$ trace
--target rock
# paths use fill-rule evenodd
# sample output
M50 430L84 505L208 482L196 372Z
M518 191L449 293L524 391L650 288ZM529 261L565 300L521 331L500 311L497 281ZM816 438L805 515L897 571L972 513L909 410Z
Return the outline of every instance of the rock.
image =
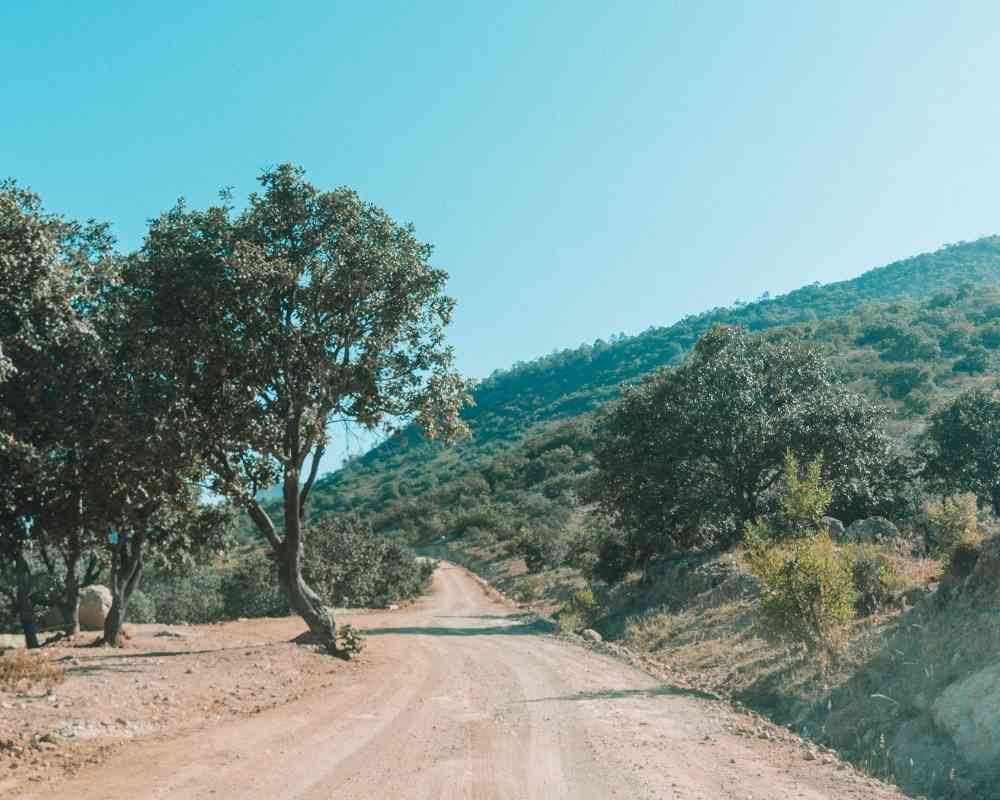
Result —
M580 635L586 641L596 643L603 641L603 637L596 631L592 629L584 629Z
M863 544L877 543L899 537L899 531L892 522L882 517L873 517L862 520L857 520L846 529L844 537L847 541Z
M102 630L108 612L112 604L112 596L109 588L99 585L92 585L84 588L80 594L79 617L81 628L85 630Z
M993 765L1000 761L1000 664L995 664L947 687L931 705L931 715L936 725L950 736L957 750L969 762L984 767Z
M845 526L840 520L832 517L823 517L821 523L832 539L837 542L843 541L845 537Z

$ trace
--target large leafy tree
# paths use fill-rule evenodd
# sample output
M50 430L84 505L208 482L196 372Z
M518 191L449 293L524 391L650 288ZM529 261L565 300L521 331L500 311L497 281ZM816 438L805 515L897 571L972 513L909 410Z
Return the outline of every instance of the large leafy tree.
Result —
M1000 391L977 388L964 393L947 405L932 414L920 448L925 459L924 476L932 486L943 492L974 492L981 501L991 504L994 514L1000 516Z
M157 544L182 536L174 529L157 528L154 521L174 505L190 506L189 483L198 473L192 452L164 445L174 440L166 432L183 424L175 398L165 381L136 369L124 295L118 279L120 260L114 256L107 226L90 223L82 225L45 212L37 196L9 181L0 186L0 341L9 364L0 386L0 552L16 573L19 610L26 631L33 626L29 601L33 594L31 563L41 564L62 583L57 602L63 607L67 634L77 631L77 604L80 585L94 578L94 566L110 560L114 603L108 641L116 644L128 597L140 575L143 545L154 529ZM103 549L111 528L121 534L109 559ZM86 554L88 568L80 568Z
M443 293L447 273L430 265L431 247L350 190L320 191L305 180L302 170L286 164L260 175L261 192L252 194L245 209L237 213L228 199L204 211L192 211L182 202L153 221L143 247L127 265L123 284L131 299L127 318L132 321L133 364L144 360L146 373L164 382L182 410L183 424L174 429L170 448L198 453L201 464L213 475L213 488L245 509L273 551L283 589L316 638L329 649L336 649L333 617L301 576L305 512L333 420L348 420L370 429L388 421L415 420L428 435L449 438L463 432L458 413L467 396L467 385L455 374L451 349L444 343L444 329L451 317L453 301ZM283 519L274 521L256 499L258 492L277 481L282 487Z
M718 327L705 334L683 365L656 373L624 393L623 399L599 422L595 449L598 471L589 493L625 534L624 546L632 563L645 564L653 555L731 542L772 503L787 451L809 460L822 455L825 477L833 483L833 510L849 519L893 504L901 466L882 427L884 412L863 397L844 391L818 351L795 340L752 336L737 328Z
M76 223L45 212L37 195L9 180L0 184L0 346L4 361L0 382L0 549L16 571L19 612L29 641L35 641L30 603L33 579L28 550L48 563L46 545L53 545L62 556L68 631L75 630L79 561L84 549L83 512L86 504L82 495L77 445L80 434L93 428L89 388L93 374L93 357L101 348L91 317L112 243L106 225Z

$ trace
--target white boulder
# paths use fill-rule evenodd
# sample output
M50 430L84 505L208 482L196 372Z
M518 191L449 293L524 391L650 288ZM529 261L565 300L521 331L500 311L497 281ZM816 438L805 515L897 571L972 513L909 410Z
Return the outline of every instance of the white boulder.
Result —
M80 591L79 620L81 628L85 630L102 630L108 613L112 604L112 593L107 587L99 585L90 585Z

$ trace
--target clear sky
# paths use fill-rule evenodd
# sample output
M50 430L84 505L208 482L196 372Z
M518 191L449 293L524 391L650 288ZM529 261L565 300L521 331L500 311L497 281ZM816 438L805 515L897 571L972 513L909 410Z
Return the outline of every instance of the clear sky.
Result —
M458 309L452 337L463 372L481 378L496 368L618 332L634 333L716 305L848 277L900 257L1000 230L1000 4L992 2L732 2L365 2L228 0L158 3L9 0L0 4L0 170L39 191L52 211L112 221L123 248L139 244L146 220L184 195L195 205L206 205L227 184L245 196L261 167L293 160L321 187L350 185L436 245L436 262L450 271Z

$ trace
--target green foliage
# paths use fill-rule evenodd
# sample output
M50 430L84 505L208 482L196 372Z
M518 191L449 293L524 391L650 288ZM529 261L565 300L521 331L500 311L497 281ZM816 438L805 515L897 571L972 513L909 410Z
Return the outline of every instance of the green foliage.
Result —
M923 523L925 542L931 551L946 555L952 552L958 545L975 537L977 530L977 500L975 494L968 493L959 495L946 496L929 500L925 509Z
M513 591L513 596L516 601L523 603L530 603L540 598L542 594L542 589L538 578L526 576L521 576L515 583Z
M576 633L586 628L587 624L581 615L571 610L565 610L559 613L557 620L557 625L561 633Z
M977 388L964 393L945 406L932 414L921 444L921 452L925 460L924 478L941 493L972 492L983 502L992 504L994 514L1000 516L1000 390L990 391Z
M167 624L187 623L192 624L204 624L216 622L226 618L223 575L216 567L202 566L177 574L155 574L148 576L144 586L144 593L154 609L157 622ZM131 613L131 601L129 607Z
M799 460L791 450L786 452L782 478L783 488L780 496L776 524L784 537L796 537L818 530L832 500L833 494L833 484L825 480L822 473L823 465L822 455L817 455L804 469L800 468Z
M925 368L917 366L901 366L882 371L877 376L878 385L884 395L895 400L901 400L907 397L914 391L929 385L931 381L931 372Z
M366 645L366 634L349 623L343 626L339 629L337 634L339 650L350 659L361 653L364 649Z
M859 615L867 616L882 610L890 602L897 581L895 569L886 553L873 544L845 546L845 552L850 563L853 584L856 591L855 607Z
M982 374L989 370L991 363L991 359L988 351L980 347L970 347L965 351L965 355L955 361L952 366L952 371L956 373L963 373L973 375Z
M765 635L802 644L811 650L831 649L836 643L840 629L854 618L857 597L851 562L833 543L828 534L818 533L777 545L753 534L747 536L747 560L751 570L761 583L763 592L759 608L759 619Z
M304 571L305 577L328 605L353 607L382 606L394 601L409 599L424 591L429 584L435 566L433 562L418 559L402 545L375 534L355 517L328 515L311 525L306 547Z
M653 556L735 541L746 522L757 518L774 503L774 490L790 449L812 459L825 454L827 459L814 465L812 479L825 506L827 482L831 485L834 508L848 518L868 514L899 501L901 465L883 428L884 412L860 395L847 393L835 384L833 372L817 350L791 338L753 337L737 329L717 328L700 340L693 355L677 368L661 371L627 393L605 417L598 430L595 453L598 469L589 496L626 534L629 550L640 567ZM805 493L788 501L806 503ZM791 510L793 514L806 513L805 505ZM821 488L820 468L825 472Z
M560 566L563 562L568 550L568 543L550 531L543 528L534 528L522 527L510 541L509 549L512 554L523 557L529 572L534 574L542 571Z
M600 605L596 599L591 588L584 588L576 591L572 594L563 609L562 614L569 614L574 616L582 623L582 627L591 627L601 615L602 611Z
M160 621L157 616L156 602L152 596L140 590L135 590L129 600L128 609L128 617L129 621L137 624L145 624L154 623Z
M275 617L287 616L289 612L288 601L278 583L275 562L257 549L243 556L225 575L223 587L225 616L232 619L240 618Z

